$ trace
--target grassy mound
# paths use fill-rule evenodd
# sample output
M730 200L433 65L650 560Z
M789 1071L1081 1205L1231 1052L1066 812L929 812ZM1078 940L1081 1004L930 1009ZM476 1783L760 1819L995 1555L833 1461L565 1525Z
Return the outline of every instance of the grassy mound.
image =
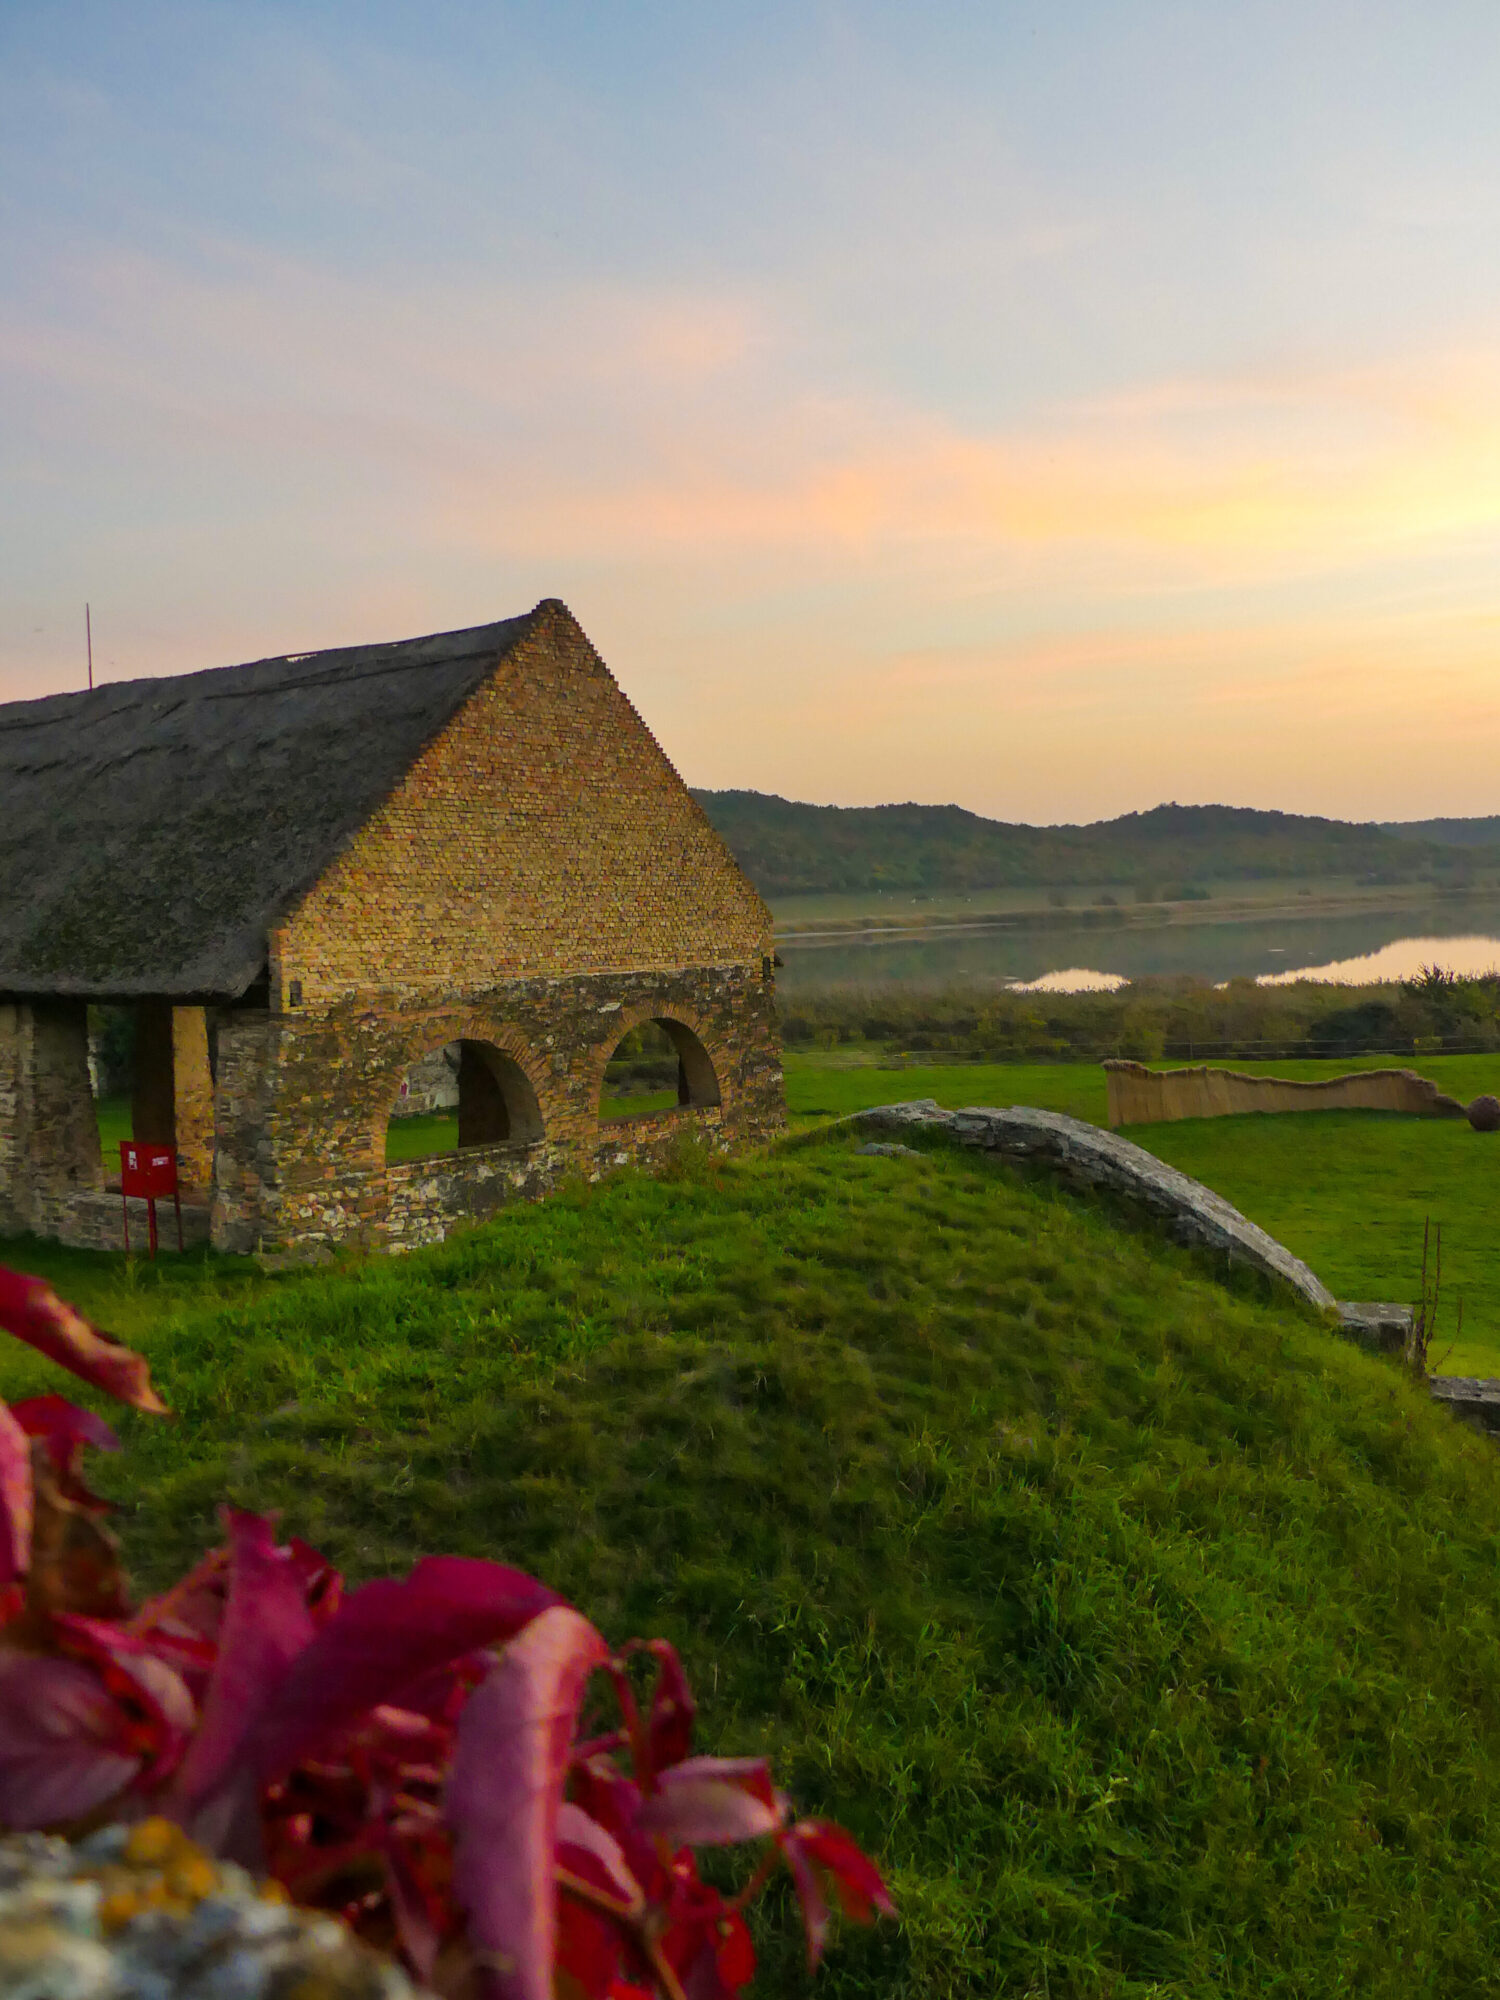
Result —
M1443 1302L1432 1360L1449 1373L1500 1376L1500 1224L1495 1200L1500 1173L1500 1137L1474 1133L1463 1120L1426 1119L1367 1111L1320 1111L1291 1115L1259 1114L1128 1127L1122 1135L1217 1190L1301 1259L1341 1298L1412 1302L1419 1289L1424 1220L1443 1225ZM945 1106L1025 1104L1060 1111L1103 1125L1106 1115L1104 1072L1097 1064L959 1065L883 1069L830 1056L789 1058L787 1096L795 1121L805 1124L896 1099L930 1096ZM1500 1087L1500 1064L1495 1057L1423 1057L1419 1071L1463 1101ZM1239 1065L1250 1073L1315 1079L1388 1064L1375 1059L1322 1063L1284 1061ZM1455 1340L1458 1301L1463 1304L1462 1338Z
M220 1496L271 1507L358 1573L398 1568L429 1548L496 1555L537 1570L615 1634L665 1631L684 1648L713 1748L771 1748L800 1804L841 1817L889 1870L904 1921L842 1938L816 1989L827 1996L1456 1995L1494 1986L1500 1865L1500 1459L1401 1380L1285 1306L1225 1290L1188 1260L1067 1197L954 1151L888 1161L827 1139L729 1166L689 1158L659 1182L631 1175L505 1217L439 1250L215 1295L211 1264L145 1339L177 1423L133 1422L115 1481L138 1574L159 1583L203 1543ZM770 1906L762 1993L804 1991L788 1908ZM23 1357L0 1387L36 1388L46 1372Z

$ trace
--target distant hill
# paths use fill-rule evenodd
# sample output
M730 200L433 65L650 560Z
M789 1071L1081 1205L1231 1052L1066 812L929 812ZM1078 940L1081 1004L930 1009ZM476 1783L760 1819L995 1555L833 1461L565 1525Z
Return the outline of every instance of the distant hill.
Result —
M1500 844L1500 816L1466 818L1437 818L1413 822L1387 822L1377 823L1383 830L1403 839L1463 847L1486 847Z
M1428 824L1493 828L1483 844L1424 834L1417 827L1390 828L1241 808L1167 805L1090 825L1041 827L990 820L955 806L905 804L852 808L810 805L752 791L697 789L694 794L761 892L768 895L879 890L958 890L1079 884L1149 885L1158 891L1220 879L1299 878L1336 874L1386 882L1460 880L1480 859L1500 864L1500 820Z

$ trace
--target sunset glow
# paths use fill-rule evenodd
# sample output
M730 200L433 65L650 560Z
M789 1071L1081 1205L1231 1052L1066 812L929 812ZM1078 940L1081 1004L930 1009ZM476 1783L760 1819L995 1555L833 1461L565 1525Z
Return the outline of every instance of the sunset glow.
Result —
M1249 7L1187 19L1167 6L720 11L539 8L270 7L240 13L15 5L0 18L0 430L0 696L80 685L84 599L93 603L101 674L121 678L480 622L557 594L572 606L689 780L843 803L948 799L1006 819L1092 819L1176 797L1384 819L1500 806L1500 283L1492 255L1500 27L1490 10Z

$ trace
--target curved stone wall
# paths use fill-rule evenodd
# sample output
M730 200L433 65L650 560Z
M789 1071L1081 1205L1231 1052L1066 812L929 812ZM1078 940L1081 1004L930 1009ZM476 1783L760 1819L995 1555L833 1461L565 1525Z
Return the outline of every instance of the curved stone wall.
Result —
M931 1099L856 1112L846 1124L898 1134L939 1130L965 1145L1013 1158L1040 1160L1075 1186L1111 1192L1152 1213L1175 1241L1217 1252L1290 1288L1317 1310L1336 1310L1338 1302L1310 1268L1216 1193L1120 1136L1063 1114L1025 1107L942 1110Z
M1308 1267L1216 1193L1121 1137L1065 1115L1024 1107L941 1110L934 1100L920 1100L856 1113L839 1123L906 1135L935 1129L970 1147L1045 1163L1077 1187L1106 1190L1149 1211L1177 1241L1215 1251L1289 1288L1315 1309L1337 1314L1337 1331L1372 1352L1399 1356L1407 1350L1412 1330L1412 1309L1395 1304L1338 1302ZM1500 1441L1500 1379L1434 1376L1426 1378L1429 1394L1462 1421ZM899 1144L877 1149L899 1155L911 1150Z
M1423 1116L1464 1117L1464 1106L1411 1069L1386 1069L1347 1073L1336 1078L1302 1081L1250 1075L1226 1069L1200 1066L1157 1072L1130 1060L1105 1061L1109 1127L1262 1112L1288 1112L1354 1108L1385 1110Z

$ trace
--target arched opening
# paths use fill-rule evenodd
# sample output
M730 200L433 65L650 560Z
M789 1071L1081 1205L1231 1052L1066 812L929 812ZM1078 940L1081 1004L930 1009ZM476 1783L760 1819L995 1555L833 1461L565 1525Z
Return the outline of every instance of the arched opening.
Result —
M460 1039L419 1059L406 1073L387 1127L385 1154L387 1163L502 1143L528 1143L543 1137L543 1122L536 1094L518 1062L494 1045L474 1039Z
M698 1037L685 1024L662 1016L634 1026L620 1041L606 1065L600 1103L600 1119L630 1118L683 1106L717 1106L721 1101L719 1083L711 1060Z

